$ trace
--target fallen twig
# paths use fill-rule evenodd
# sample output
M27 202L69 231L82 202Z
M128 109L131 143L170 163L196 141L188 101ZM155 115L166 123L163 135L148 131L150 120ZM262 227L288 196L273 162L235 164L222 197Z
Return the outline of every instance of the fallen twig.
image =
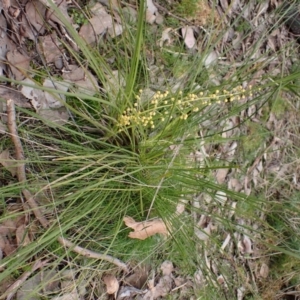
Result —
M118 259L106 254L103 254L92 251L81 247L74 244L68 240L63 237L59 237L58 240L62 245L69 248L73 251L79 254L89 258L93 258L107 261L111 263L116 265L121 268L126 272L128 272L129 271L127 266L125 263Z
M17 177L19 182L26 182L25 162L24 153L21 141L17 131L16 120L15 105L13 100L9 99L7 102L8 129L15 147L17 164ZM39 208L31 192L26 189L23 189L22 192L26 200L33 212L36 217L40 222L44 228L48 228L49 224L48 220L44 217Z
M7 109L8 127L13 143L15 147L16 155L16 160L18 161L17 168L17 177L19 182L25 182L26 180L25 166L24 157L23 147L17 132L16 119L15 108L14 101L10 99L8 100L7 101Z

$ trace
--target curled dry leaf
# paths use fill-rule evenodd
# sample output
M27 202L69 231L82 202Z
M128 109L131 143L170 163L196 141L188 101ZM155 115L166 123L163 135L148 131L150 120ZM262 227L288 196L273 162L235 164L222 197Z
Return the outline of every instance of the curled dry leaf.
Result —
M129 217L124 217L123 221L125 222L126 226L127 226L133 229L135 231L129 233L129 237L132 238L143 240L158 233L163 235L167 235L168 231L166 226L162 219L156 219L148 221L140 222L136 222L133 218Z
M109 274L104 276L103 280L106 286L107 293L110 294L115 294L117 293L119 289L119 285L118 281L114 275Z

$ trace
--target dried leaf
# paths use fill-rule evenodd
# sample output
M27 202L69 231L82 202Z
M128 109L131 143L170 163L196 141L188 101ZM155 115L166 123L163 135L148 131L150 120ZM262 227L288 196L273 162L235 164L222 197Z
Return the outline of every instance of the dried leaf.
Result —
M147 281L149 270L150 268L147 266L139 266L139 265L133 269L134 273L124 279L124 281L126 284L134 287L140 289L145 286L146 281Z
M69 65L70 71L63 73L63 77L65 81L66 82L71 83L75 83L77 88L77 92L88 95L92 96L99 91L99 87L98 85L97 78L90 72L82 68L75 65Z
M216 173L216 179L218 183L219 184L223 184L225 181L225 179L229 171L229 168L224 168L222 169L218 169Z
M123 30L123 26L122 25L118 23L114 23L111 27L108 28L108 34L113 38L122 34Z
M44 55L45 59L47 63L52 63L56 61L58 57L59 57L63 54L62 53L59 47L59 42L55 33L50 35L44 36L39 38L39 39L41 46L41 51Z
M204 63L205 67L209 67L217 63L218 59L218 56L216 52L214 51L211 52L205 56L204 61Z
M7 149L0 153L0 164L1 164L10 172L13 177L16 176L17 173L16 160L10 158L9 150Z
M250 239L247 235L244 235L242 240L238 242L238 248L242 254L249 254L253 253L252 247L252 243Z
M194 232L197 237L201 240L205 241L209 239L211 232L211 226L208 225L208 226L203 229L202 230L196 227L194 228Z
M156 219L148 221L140 222L136 222L133 218L129 217L124 217L123 221L124 221L126 225L134 230L134 232L130 232L129 235L130 238L134 238L138 239L143 240L153 235L158 233L163 235L167 235L168 231L164 222L160 219Z
M23 80L27 74L30 64L30 58L22 54L16 49L15 49L11 51L8 51L6 55L9 66L11 71L13 75L16 80Z
M267 264L265 263L264 262L261 266L259 273L260 276L265 279L268 277L269 273L269 268Z
M4 86L0 86L0 92L1 98L5 99L6 100L12 99L14 100L14 104L20 107L27 108L33 108L28 100L20 91L14 90L12 88ZM3 111L2 109L1 112Z
M121 300L122 299L126 300L129 299L139 299L134 297L137 295L145 294L144 293L144 291L131 286L122 286L118 294L117 300Z
M39 34L43 35L45 32L45 21L46 7L38 0L34 0L27 2L25 9L27 18L30 23L36 30Z
M145 294L143 298L145 300L156 299L160 297L164 297L168 295L169 295L170 291L171 290L173 281L171 277L169 276L163 276L159 281L157 285Z
M76 290L70 293L67 293L61 296L57 296L51 299L54 300L78 300L82 299Z
M44 123L52 127L56 127L56 125L62 125L66 124L69 118L69 114L66 108L65 107L61 107L57 109L43 109L39 111L39 115L40 115Z
M166 260L166 261L163 262L160 268L161 268L162 272L163 275L166 276L170 276L174 270L174 267L171 261Z
M31 241L28 234L28 229L27 229L25 224L22 224L22 225L18 227L16 231L16 235L17 245L20 246L25 246L31 243Z
M64 22L61 20L65 19L65 22L69 24L73 24L73 19L69 16L68 11L68 4L67 0L53 1L55 0L39 0L51 9L46 12L46 19L54 22L59 24L64 27ZM57 6L58 12L51 8L53 6ZM61 13L63 15L63 19L61 15Z
M194 36L194 32L193 28L189 26L184 26L186 27L181 28L181 33L184 40L184 42L187 48L189 49L193 48L196 44L196 40Z
M227 196L225 192L223 191L217 191L215 195L215 200L222 204L222 205L226 205L225 204L227 200Z
M45 90L45 98L47 102L47 107L56 109L64 106L66 98L67 97L63 94L54 93L46 92ZM58 91L66 92L69 88L69 84L64 82L60 82L51 80L47 78L44 82L43 85L44 87L49 88L55 89Z
M108 294L112 294L116 295L119 289L119 283L115 276L109 274L104 276L103 280L106 286L106 290Z
M159 46L162 48L164 44L168 46L169 45L172 43L172 38L170 34L170 31L173 29L169 27L169 28L164 29L162 33L162 36L159 41Z
M96 42L98 36L103 33L109 28L113 27L113 20L112 16L107 13L104 7L97 9L97 15L96 15L90 19L88 24L83 24L80 29L79 34L88 44L91 44Z
M21 82L23 83L20 92L26 97L31 100L31 103L37 112L41 109L46 108L48 107L44 92L42 90L36 89L34 88L35 84L35 82L28 78L27 78ZM32 86L27 86L27 85L31 85Z
M153 24L156 19L156 17L157 9L155 5L154 5L152 0L147 0L147 5L146 16L146 20L149 24Z

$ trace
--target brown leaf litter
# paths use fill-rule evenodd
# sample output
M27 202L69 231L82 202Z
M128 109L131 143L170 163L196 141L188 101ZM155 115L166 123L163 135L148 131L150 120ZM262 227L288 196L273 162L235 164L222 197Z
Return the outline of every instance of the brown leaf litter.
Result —
M129 233L129 237L131 238L143 240L158 233L158 234L162 234L164 236L168 235L168 231L166 226L162 219L156 219L147 221L137 222L132 218L127 216L123 218L125 225L133 229L134 231Z

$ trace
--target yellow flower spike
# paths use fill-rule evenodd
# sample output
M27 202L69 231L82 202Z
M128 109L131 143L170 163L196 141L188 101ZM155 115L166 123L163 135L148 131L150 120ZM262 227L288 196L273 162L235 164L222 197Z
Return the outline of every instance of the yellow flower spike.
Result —
M162 116L161 121L164 122L165 120L164 116L163 118Z
M200 91L199 96L203 96L204 95L202 91L201 93Z
M216 89L215 94L219 94L219 90L217 90Z
M165 111L164 114L167 115L168 113L168 111Z
M156 127L153 125L150 127L153 129Z
M143 91L141 88L139 91L140 95Z
M197 108L196 106L193 110L194 112L198 112L199 110L198 106Z
M179 100L178 99L177 104L181 104L182 102L183 101Z
M166 99L164 102L165 105L169 103L168 102Z
M172 96L171 101L175 101L175 98L173 97Z
M137 101L136 103L135 101L134 106L137 107L138 105Z

